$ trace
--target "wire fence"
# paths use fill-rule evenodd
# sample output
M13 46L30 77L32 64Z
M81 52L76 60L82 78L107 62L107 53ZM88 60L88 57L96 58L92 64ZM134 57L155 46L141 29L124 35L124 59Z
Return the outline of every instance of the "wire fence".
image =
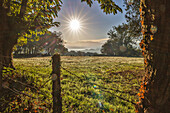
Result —
M47 83L51 81L51 77L50 73L49 75L34 71L27 69L22 68L11 68L11 65L4 62L8 59L11 59L11 57L7 56L0 56L1 60L2 59L0 63L1 67L3 67L1 70L1 81L0 81L2 89L3 90L0 95L1 96L0 101L0 112L17 112L17 108L18 110L19 108L16 103L21 107L21 105L23 109L24 107L23 111L19 111L22 112L26 111L35 112L41 112L39 111L44 110L47 112L49 108L41 104L43 103L39 102L42 101L41 97L48 98L47 95L47 93L51 93L42 90ZM36 86L35 84L36 84L34 80L32 80L29 84L27 80L28 79L30 74L33 74L37 76L45 76L46 78L41 85ZM47 67L51 66L51 63L50 62L49 64L44 67ZM13 103L15 104L11 104L11 101L14 101L15 99L16 97L16 101ZM34 70L35 68L36 67L32 67L26 66L33 69ZM24 100L28 102L23 102ZM22 105L18 103L20 103L24 104ZM27 106L23 105L25 104L27 104ZM39 107L35 107L35 105L37 106ZM33 106L31 107L28 106ZM4 99L5 97L5 101Z
M34 71L34 68L35 67L27 66L29 67L33 69L33 70L23 69L18 71L17 69L15 70L11 69L10 71L11 73L9 74L8 72L4 73L3 72L4 77L3 80L4 80L2 84L3 88L8 90L18 95L23 95L33 99L39 99L39 95L46 95L41 89L45 87L46 84L48 84L48 82L53 81L53 69L52 71L49 75L37 72ZM124 94L135 95L138 93L134 93L118 90L120 89L108 88L100 84L93 82L88 82L89 85L92 85L99 88L101 91L106 92L122 100L132 104L135 105L136 105L136 102L133 100L129 100L114 93L112 91ZM11 75L20 76L20 77L24 76L29 73L31 73L36 74L40 76L45 76L46 78L47 79L40 84L42 85L38 87L32 84L29 84L22 81L18 80L14 77L10 76ZM53 67L57 66L61 69L67 72L71 75L76 77L77 78L81 81L88 81L87 78L89 78L85 74L81 77L74 73L68 69L59 64L59 65L57 64L53 65L51 60L47 59L49 60L49 64L41 66L39 67L48 67L52 66ZM13 83L17 83L26 88L34 90L35 93L36 91L38 95L33 95L29 94L26 92L20 90L20 87L19 89L9 84L12 82L8 83L8 81L12 81ZM6 67L8 67L9 66L2 62L0 62L0 65L2 65ZM1 56L1 58L11 58L8 56ZM40 108L45 108L40 105L39 109L35 109L38 110L40 110ZM35 61L35 59L28 59L31 60ZM102 80L104 78L100 78L100 77L98 78ZM44 109L48 109L47 107ZM43 59L39 59L42 60L43 62ZM79 87L74 86L77 88ZM61 79L60 77L59 79ZM7 68L6 69L7 71ZM61 95L61 92L60 93Z
M101 90L102 90L111 94L114 96L119 98L120 99L130 103L134 105L136 105L136 103L132 101L126 99L120 96L113 94L115 93L110 92L110 90L122 93L128 93L128 94L131 92L124 92L117 89L107 88L103 86L99 85L101 84L93 83L88 83L91 84L98 86ZM82 81L87 79L83 79L72 72L61 66L61 68L69 73L74 76L75 76L81 80ZM136 93L134 94L132 95L134 95L138 94ZM85 74L85 76L86 76L86 75Z

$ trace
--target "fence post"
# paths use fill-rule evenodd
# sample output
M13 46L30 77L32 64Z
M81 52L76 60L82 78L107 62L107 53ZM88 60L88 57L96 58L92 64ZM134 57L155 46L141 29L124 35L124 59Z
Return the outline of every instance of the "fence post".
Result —
M61 113L62 111L62 103L61 92L60 77L60 54L56 53L58 54L53 55L52 58L52 76L53 84L52 88L53 92L52 91L53 99L53 113Z

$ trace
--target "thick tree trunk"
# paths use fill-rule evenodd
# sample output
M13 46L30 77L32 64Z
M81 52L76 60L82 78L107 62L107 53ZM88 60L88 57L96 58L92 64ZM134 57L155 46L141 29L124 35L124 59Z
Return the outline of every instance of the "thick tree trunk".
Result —
M17 37L13 36L15 37L10 37L6 36L8 37L4 39L3 42L4 42L3 47L3 53L4 59L3 57L4 62L4 66L5 66L9 67L14 68L13 63L12 59L13 61L13 53L12 55L14 45L17 44Z
M8 37L8 35L1 35L0 38L0 92L2 89L2 70L4 66L7 67L9 67L15 69L13 65L13 61L11 60L13 60L13 56L12 54L14 45L17 43L17 38L15 37Z
M18 33L15 33L14 26L12 26L12 25L8 23L9 19L7 15L6 16L7 12L1 5L0 8L0 32L1 30L0 35L0 92L2 89L2 69L4 66L14 68L12 61L13 57L12 54L14 45L17 43L17 36L16 34Z
M170 112L169 108L170 104L170 73L170 46L169 48L170 42L169 37L170 37L169 33L170 29L170 21L169 23L170 18L169 11L170 11L169 4L170 6L170 1L168 0L141 0L141 10L140 8L142 14L141 17L142 21L141 22L143 31L143 39L141 42L141 47L143 51L145 66L145 76L142 84L141 85L139 96L140 96L140 101L138 105L137 106L137 111L141 113L168 113Z
M2 61L2 57L0 56L0 87L0 91L2 91L2 70L3 66ZM2 45L1 36L0 38L0 54L1 56L2 52ZM1 93L0 96L1 98Z

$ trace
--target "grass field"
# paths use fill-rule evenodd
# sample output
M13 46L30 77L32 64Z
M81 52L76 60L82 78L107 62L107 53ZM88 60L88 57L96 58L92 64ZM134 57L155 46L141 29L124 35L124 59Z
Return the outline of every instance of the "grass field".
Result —
M96 113L100 112L113 113L134 113L134 105L131 103L136 103L138 100L137 94L140 86L140 81L143 74L144 73L143 69L143 58L119 57L85 57L61 56L61 66L70 71L71 73L65 70L61 69L61 76L62 98L63 112L66 113ZM50 112L52 105L51 85L51 81L44 85L45 82L49 79L51 71L52 71L51 66L50 57L40 57L36 58L32 58L14 59L15 67L28 79L25 79L26 83L36 87L36 88L43 87L38 91L44 93L39 95L34 91L29 89L25 89L25 92L34 95L32 96L41 97L37 100L31 99L29 100L29 97L23 96L22 98L26 98L31 102L34 103L37 101L36 107L34 104L34 112L41 112L41 110L45 108L47 112ZM21 103L25 103L25 106L21 105L18 107L23 109L24 112L29 109L29 104L26 100ZM39 106L41 109L38 109Z

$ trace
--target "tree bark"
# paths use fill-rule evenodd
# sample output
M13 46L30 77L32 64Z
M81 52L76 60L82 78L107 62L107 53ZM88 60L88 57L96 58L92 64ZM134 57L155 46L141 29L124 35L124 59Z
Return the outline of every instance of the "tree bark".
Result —
M9 20L10 21L7 15L7 11L6 9L2 7L2 4L0 7L0 32L1 30L0 35L0 65L1 63L0 68L0 92L2 89L2 70L4 66L14 68L12 61L13 57L12 54L14 45L17 43L17 36L14 29L14 25L9 24Z
M169 37L170 25L170 21L169 23L170 17L169 13L170 9L169 7L170 3L169 0L153 0L155 1L147 0L141 0L141 21L143 32L142 30L143 35L143 39L140 44L143 52L144 58L145 72L145 76L141 85L139 96L139 100L140 100L136 107L137 107L137 111L141 113L168 113L170 112L169 108L170 104L169 98L170 94L170 54L169 56L170 50L170 46L169 48L170 42Z

